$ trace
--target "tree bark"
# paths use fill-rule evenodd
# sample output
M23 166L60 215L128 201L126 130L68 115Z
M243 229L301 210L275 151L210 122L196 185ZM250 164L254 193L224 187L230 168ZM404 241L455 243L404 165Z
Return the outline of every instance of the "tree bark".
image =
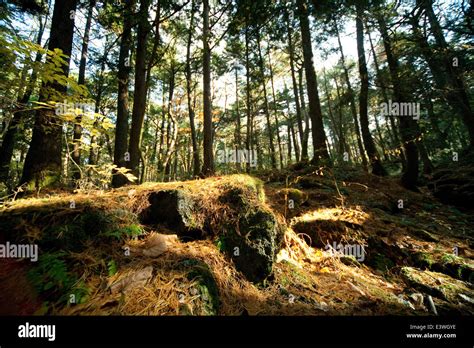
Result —
M139 177L140 151L141 137L146 106L147 90L147 67L146 63L147 59L147 42L150 26L148 19L148 15L150 0L140 0L140 6L138 23L136 56L135 69L135 79L134 98L132 114L132 119L130 132L129 147L130 160L127 164L133 175Z
M256 35L258 51L259 56L258 63L260 70L262 81L263 92L264 98L264 103L263 107L266 120L267 124L267 129L269 141L269 146L271 161L272 168L275 169L276 167L276 163L275 148L274 143L272 126L270 120L269 107L268 102L268 98L266 89L265 76L264 63L261 50L260 38L260 34L257 28Z
M43 186L53 185L59 182L60 178L62 163L62 122L54 115L54 111L50 109L39 109L36 114L35 124L29 150L26 157L20 184L31 184L34 180L34 184L37 189ZM64 59L66 63L61 68L63 76L69 76L69 66L72 47L74 28L74 16L77 3L77 0L64 0L55 3L52 20L48 48L51 52L55 49L60 49L66 57ZM61 94L66 93L67 87L54 82L52 83L44 83L40 92L40 96L39 101L44 102L51 101L54 97L48 94L48 90L52 90Z
M80 63L79 68L78 85L85 85L85 75L88 51L90 31L92 22L92 16L96 1L94 0L90 0L89 5L86 21L83 40L82 45ZM74 180L81 180L81 171L79 166L81 165L81 148L82 126L81 124L82 120L82 115L78 115L75 122L74 126L73 137L73 150L71 158L73 162L73 171L72 175Z
M201 173L202 176L210 176L214 174L213 136L212 108L211 101L211 80L210 57L211 54L209 44L209 0L203 0L203 97L204 119L204 131L203 148L204 156L203 167Z
M191 67L191 54L192 34L194 30L194 19L195 1L193 0L191 6L191 15L190 22L188 30L188 35L186 55L186 65L185 69L186 77L186 85L187 95L188 109L191 132L191 138L193 153L193 175L198 176L200 172L200 160L199 151L196 134L195 123L195 116L194 109L192 104L191 89L192 76Z
M288 46L288 50L290 62L290 66L292 82L294 98L295 102L296 113L297 125L299 134L300 142L303 147L301 157L302 160L308 159L307 146L303 146L305 139L300 102L298 91L297 82L295 74L294 53L294 47L292 37L293 34L289 16L289 11L285 8L286 12L285 13L287 17L287 24Z
M252 136L253 136L252 131L252 123L251 102L250 69L249 44L248 20L246 21L245 38L245 53L246 75L246 112L247 116L246 137L246 147L247 151L251 151L253 147ZM247 162L246 169L248 173L250 170L250 166Z
M365 148L372 168L372 173L379 176L385 176L387 173L382 165L381 161L373 140L369 129L368 112L368 94L369 84L367 67L365 55L363 21L364 10L361 2L357 2L356 7L356 21L357 43L358 56L359 74L361 83L361 87L359 97L359 110L361 130Z
M406 159L406 163L401 180L403 186L408 189L413 190L417 190L418 177L419 173L418 151L415 140L419 135L415 127L413 120L406 116L401 116L400 119L399 126L405 152ZM377 19L382 37L392 82L393 87L394 101L399 103L408 101L407 95L406 91L402 88L399 69L399 63L393 52L392 47L391 39L388 33L387 25L384 18L378 15Z
M129 60L131 44L131 33L133 21L132 14L135 0L126 0L126 7L124 13L124 22L120 46L118 70L118 94L117 117L115 133L114 158L114 164L118 167L127 167L126 154L129 128L128 124L129 114L129 92L128 92L130 77L130 67ZM118 187L125 185L128 181L126 177L114 170L112 178L112 187Z
M312 123L312 134L314 151L314 155L312 161L315 164L320 163L322 161L329 160L329 156L326 145L326 137L324 129L316 75L313 64L313 57L307 5L305 0L297 0L297 4L299 12L303 51L305 72L307 85L309 108L309 112Z
M283 160L283 154L282 143L280 134L279 129L280 129L280 125L278 117L277 103L274 85L274 81L273 68L271 58L271 52L269 48L268 52L269 62L269 66L270 78L272 94L274 115L276 128L276 133L279 152L280 168L283 168L284 165Z
M341 63L343 68L345 80L347 87L350 99L350 108L353 118L358 147L364 169L367 170L368 163L367 160L365 150L363 146L359 124L359 121L357 115L355 99L355 94L351 84L349 76L349 72L345 62L345 57L341 41L337 22L334 19L334 26L336 31L338 42L339 49L341 56Z

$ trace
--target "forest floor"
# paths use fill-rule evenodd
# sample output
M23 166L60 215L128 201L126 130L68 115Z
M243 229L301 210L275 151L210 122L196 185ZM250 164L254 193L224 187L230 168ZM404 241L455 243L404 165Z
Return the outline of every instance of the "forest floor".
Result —
M4 203L0 210L1 243L38 243L40 250L38 262L6 258L0 262L0 315L60 314L65 315L409 315L447 314L474 315L474 228L474 211L441 204L426 188L417 193L403 189L395 178L380 178L352 168L322 169L309 167L258 175L262 181L243 175L232 175L185 182L153 183L107 191L68 192L50 191ZM250 208L242 214L246 217L258 205L258 213L271 214L282 229L282 239L275 243L274 271L264 280L252 281L236 268L248 269L226 253L219 232L230 228L237 198L242 199L244 190ZM151 194L161 191L184 193L200 204L175 208L186 214L177 217L160 202L162 210L156 212ZM153 220L153 214L163 216L169 223ZM341 246L347 246L345 253L334 252ZM235 193L237 187L238 196L226 196L226 191ZM176 204L167 195L170 205Z

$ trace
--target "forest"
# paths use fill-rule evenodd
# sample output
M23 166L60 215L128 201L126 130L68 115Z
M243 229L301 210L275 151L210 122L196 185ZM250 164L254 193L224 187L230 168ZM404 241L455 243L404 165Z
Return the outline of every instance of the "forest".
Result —
M461 0L0 0L0 301L0 315L389 315L474 315L474 105L473 2Z

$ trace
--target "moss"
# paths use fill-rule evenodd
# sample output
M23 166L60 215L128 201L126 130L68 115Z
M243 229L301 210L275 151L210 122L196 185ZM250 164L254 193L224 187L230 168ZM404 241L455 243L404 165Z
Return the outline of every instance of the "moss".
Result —
M471 293L472 291L467 285L467 284L459 280L454 279L447 275L441 273L428 271L423 271L410 267L403 267L401 270L401 274L404 279L409 285L418 290L455 303L458 301L458 294L462 294Z
M342 255L339 259L342 263L348 266L361 267L361 265L359 261L358 262L354 255Z
M253 207L249 206L247 211L241 214L236 223L229 223L224 227L223 237L225 252L234 261L236 268L244 274L246 278L254 282L259 282L263 280L271 274L273 262L283 235L282 231L274 215L266 209L260 206Z
M457 261L459 262L460 258L453 254L445 253L444 253L441 258L441 262L444 264L451 263L453 263Z
M192 281L196 281L198 284L198 288L203 304L203 315L217 315L218 313L220 304L218 287L213 274L211 270L207 264L199 260L193 259L186 259L181 262L181 266L185 267L189 270L187 274L187 278Z
M87 299L89 294L89 290L86 286L83 281L79 281L77 275L68 268L68 257L66 252L53 252L51 253L44 253L39 256L38 263L31 268L28 273L28 277L37 292L44 298L54 303L61 304L70 304L73 298L75 304L84 303Z
M416 228L418 229L411 229L410 232L413 235L421 239L422 240L430 242L438 242L439 240L440 239L427 231L423 229L420 229Z
M285 261L285 263L288 267L290 271L290 273L289 273L291 277L294 281L292 282L294 286L295 283L307 285L309 286L311 283L311 279L303 273L301 269L300 269L290 262Z
M107 237L111 237L122 241L127 239L129 238L133 238L143 234L143 229L141 226L134 224L126 226L120 227L116 229L105 232L107 233L102 234Z
M284 197L286 196L288 200L292 200L298 205L302 204L307 201L308 197L308 195L302 191L298 189L294 188L286 188L279 191L279 194Z
M423 267L430 269L434 263L434 261L432 255L429 254L424 252L418 252L414 254L414 263L416 266Z
M473 282L474 274L474 267L461 257L449 253L445 253L440 257L440 262L436 263L433 267L434 270L441 272L465 281Z
M390 259L384 255L382 254L375 254L373 257L372 262L375 268L383 272L387 272L388 271L395 266L395 263Z
M56 250L64 249L74 251L82 251L89 241L97 242L109 240L110 238L122 240L142 234L143 230L140 225L133 223L136 219L133 215L122 216L114 214L117 212L86 207L76 212L72 210L70 214L64 215L64 219L53 224L46 226L41 235L38 243L41 248Z
M245 197L247 200L250 199L256 198L259 203L264 203L266 199L263 181L257 178L247 175L238 174L240 175L232 175L226 178L224 182L220 186L221 190L224 192L224 196L227 196L226 192L230 191L234 192L239 192L241 196Z

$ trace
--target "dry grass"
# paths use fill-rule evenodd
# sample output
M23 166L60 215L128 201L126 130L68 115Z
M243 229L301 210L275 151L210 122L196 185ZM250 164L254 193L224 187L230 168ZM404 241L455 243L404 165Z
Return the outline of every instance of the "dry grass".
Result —
M206 313L206 301L195 291L199 286L197 279L188 279L189 269L181 265L184 260L197 260L206 264L212 273L219 293L219 315L342 315L405 314L414 312L398 300L397 296L406 291L404 283L394 275L388 279L365 265L346 265L340 258L308 245L308 237L288 227L285 232L283 245L277 257L273 278L262 284L252 284L236 271L231 261L221 253L212 240L200 240L184 243L175 240L162 255L153 257L140 254L124 255L123 244L117 242L106 245L89 245L81 253L69 253L71 269L82 279L89 290L88 302L80 304L52 308L52 314L71 315L201 315ZM336 190L334 177L310 174L305 176L325 184L322 188L312 188L305 190L309 197L307 204L296 208L288 225L301 221L329 221L335 224L349 223L361 227L361 233L355 237L363 245L367 236L379 236L392 243L403 243L425 249L440 248L439 255L448 250L449 243L460 240L451 236L437 244L422 241L410 235L409 227L402 225L400 217L386 214L371 206L374 200L386 203L403 199L409 208L404 211L405 216L418 219L420 224L437 219L454 230L457 226L441 208L423 216L415 216L414 210L423 211L422 204L431 201L418 194L405 191L391 179L381 179L368 175L354 175L338 181ZM103 211L126 210L137 214L149 206L148 195L157 190L181 188L202 203L198 218L208 218L215 227L220 221L233 219L233 210L217 199L228 185L243 185L248 199L275 211L278 219L285 224L285 204L276 203L276 195L286 184L265 187L269 201L263 204L249 188L258 186L258 181L250 183L246 175L234 175L203 180L167 183L149 183L131 188L122 188L106 192L93 191L71 195L60 193L51 197L19 199L4 205L0 210L0 216L23 216L26 212L29 217L23 220L23 226L17 226L33 240L38 239L48 225L57 225L91 207ZM146 283L124 292L111 292L110 283L127 277L149 266L153 267L152 276ZM170 233L174 232L145 226L146 234L138 240L127 241L126 245L138 247L155 233ZM107 263L113 259L117 266L117 274L107 274ZM338 193L339 189L346 190L343 207ZM327 193L327 187L334 187L334 193ZM76 209L69 208L71 200L75 202Z

